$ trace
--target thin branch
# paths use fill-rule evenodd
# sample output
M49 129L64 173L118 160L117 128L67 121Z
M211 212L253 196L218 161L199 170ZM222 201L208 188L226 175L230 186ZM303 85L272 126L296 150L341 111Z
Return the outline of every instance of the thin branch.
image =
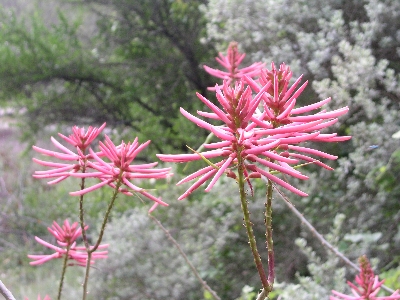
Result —
M16 300L12 294L6 287L2 282L0 279L0 294L4 296L6 300Z
M200 275L196 269L190 261L183 250L180 246L179 244L172 236L169 232L161 223L158 219L149 213L148 215L167 236L169 240L173 243L180 253L184 259L186 263L187 263L197 279L202 284L203 288L207 290L216 300L221 300L221 299L211 287L202 279Z

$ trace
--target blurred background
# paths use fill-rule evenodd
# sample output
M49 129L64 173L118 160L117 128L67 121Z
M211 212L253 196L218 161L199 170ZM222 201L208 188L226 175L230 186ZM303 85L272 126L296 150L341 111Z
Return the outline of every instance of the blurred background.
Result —
M18 299L36 299L38 293L55 297L61 268L60 262L52 261L40 267L30 267L27 255L46 251L34 243L34 235L52 241L46 228L55 220L60 223L66 218L73 222L78 220L78 202L67 194L79 184L71 179L53 187L31 177L33 171L31 146L35 144L55 150L49 139L59 132L69 136L72 126L98 126L105 122L114 142L131 141L137 136L141 142L151 139L152 143L139 159L146 161L156 161L155 153L187 153L186 145L198 148L208 135L179 114L179 106L192 113L205 108L194 92L198 92L215 102L215 96L206 89L217 82L202 69L203 64L217 68L214 56L225 51L230 41L237 41L241 52L247 53L244 65L258 61L290 64L295 79L302 74L309 83L298 102L301 106L332 97L328 110L347 106L351 109L331 130L354 138L347 142L327 145L317 144L312 147L340 156L331 166L336 170L331 172L309 165L304 172L311 178L306 182L292 182L310 195L306 199L289 195L290 199L315 227L354 262L363 253L372 258L376 270L392 289L400 288L400 141L395 134L400 131L400 2L396 0L264 0L118 0L0 0L0 278ZM175 201L185 188L174 184L202 164L175 167L172 182L161 181L144 187L155 190L171 207L158 209L155 214L181 245L208 284L224 299L255 299L259 281L247 243L235 183L225 178L208 193L199 190L182 202ZM119 196L104 240L110 243L109 259L98 264L92 273L90 299L212 299L202 289L177 251L146 214L149 206L135 198ZM346 291L345 279L353 279L354 273L323 248L276 195L273 217L278 285L272 299L327 299L331 289ZM88 195L85 202L89 224L94 236L112 190L105 189ZM255 232L262 240L264 236L263 214L265 187L261 181L255 184L255 195L250 201ZM67 270L67 281L63 299L79 299L83 268L72 267ZM260 252L266 261L266 252L259 241Z

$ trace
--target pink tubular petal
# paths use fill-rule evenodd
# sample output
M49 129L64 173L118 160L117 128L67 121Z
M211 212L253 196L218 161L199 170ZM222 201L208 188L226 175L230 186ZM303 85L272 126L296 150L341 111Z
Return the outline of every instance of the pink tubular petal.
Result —
M65 154L48 150L36 146L32 146L33 149L38 152L45 155L52 156L58 158L62 160L72 161L76 161L78 159L78 155L74 154L74 155Z
M203 159L202 158L199 154L195 153L196 154L175 154L177 155L171 154L157 154L156 156L161 160L165 162L186 162ZM216 157L221 156L226 152L223 150L218 149L200 153L207 159Z
M66 165L66 166L55 169L43 171L35 171L35 173L34 173L37 177L44 178L49 178L58 176L62 175L66 175L70 173L65 173L65 171L68 171L75 168L75 165Z
M220 119L217 114L213 113L210 113L197 110L197 114L201 116L206 117L212 119L218 119L218 120Z
M257 172L278 184L288 190L300 196L305 197L309 195L299 190L281 179L259 168L256 168Z
M155 202L151 207L148 212L150 214L151 213L158 207L159 203L157 202Z
M269 82L261 88L258 92L256 96L253 98L253 102L251 107L249 110L249 114L253 115L260 102L262 97L267 89L271 86L271 82Z
M328 170L334 170L331 167L323 163L316 159L312 158L309 157L301 154L294 153L290 153L290 156L293 157L298 158L305 161L310 162L311 162Z
M313 131L315 130L319 130L330 126L336 123L337 123L338 119L337 118L330 120L319 124L315 126L311 127L304 131L307 132Z
M55 139L56 138L51 137L51 140L54 145L61 150L68 154L72 155L76 155L76 154L64 146Z
M291 113L294 114L299 114L311 111L319 108L325 104L331 101L331 99L330 97L326 99L310 105L304 106L299 108L293 109Z
M182 108L180 108L180 112L188 119L200 127L204 128L205 129L210 130L210 129L212 125L192 115L186 111Z
M62 251L62 249L43 240L36 236L35 235L35 240L39 243L45 246L58 252Z
M323 120L315 120L313 121L308 123L292 124L276 128L270 129L260 130L259 133L263 135L272 135L297 132L302 132L306 130L323 122Z
M322 141L327 142L340 142L349 140L353 137L349 136L336 136L334 137L328 138L325 140L326 139L322 139ZM317 141L319 141L318 139Z
M207 192L211 190L211 189L219 178L225 171L230 165L234 159L236 157L228 157L228 158L223 164L217 172L212 180L205 190Z
M335 118L344 114L348 112L349 108L348 107L344 107L342 108L334 111L322 113L311 115L305 116L301 116L289 117L289 120L293 122L308 122L318 120L326 119Z
M105 162L90 148L89 151L93 158L101 165L107 169L110 169L110 165ZM93 165L92 164L91 162L91 165L92 166L95 166Z
M312 140L319 135L319 132L314 132L316 133L305 134L291 137L283 138L280 139L282 144L284 144L299 143L307 141Z
M260 154L277 147L280 144L281 140L277 139L279 140L272 141L271 143L261 146L255 146L245 151L246 154Z
M205 174L214 169L214 170L216 169L212 166L208 166L206 167L201 169L191 174L179 181L176 185L180 185L181 184L192 180L200 176ZM216 164L216 166L220 166L223 162L220 162Z
M139 187L138 187L130 182L130 181L125 178L122 179L122 180L124 184L131 188L134 192L139 192L143 191L143 189Z
M284 167L273 163L255 156L254 157L253 159L263 165L269 168L289 175L300 179L305 180L309 179L309 177L304 175L297 171L291 168Z
M271 159L288 163L290 164L291 163L293 164L298 163L298 160L288 158L275 153L268 151L266 151L261 154Z
M294 98L298 98L298 97L302 92L304 90L308 83L308 81L306 81L291 97L286 103L284 107L284 109L289 102L290 104L290 100ZM290 90L286 93L284 99L283 97L282 102L285 102L288 94L289 96L291 93L292 88L290 88ZM301 77L298 79L299 80Z
M215 69L209 67L204 65L205 66L203 66L206 72L213 76L224 79L227 78L229 78L229 73L228 73Z
M296 103L296 98L293 98L293 100L291 102L281 114L276 117L277 120L281 120L286 118L292 111L292 110Z
M260 89L261 89L260 87L255 80L254 80L250 77L245 75L244 77L243 75L243 78L252 89L257 93L259 93Z
M267 114L265 110L262 115L259 118L254 115L249 119L259 126L263 128L270 129L271 129L271 124L268 122L263 120Z
M60 167L71 166L70 164L58 163L46 161L41 160L34 158L32 158L32 161L36 163L44 166L55 167ZM41 172L39 171L38 171L36 172Z
M232 141L236 140L235 139L234 135L229 132L227 132L217 127L213 126L210 129L215 135L216 136L222 140Z
M62 177L61 177L57 179L47 182L48 185L51 185L56 184L68 178L68 176L64 176ZM34 175L33 177L35 177Z
M230 123L230 121L226 116L224 112L199 93L196 93L196 94L200 100L210 108L219 118L219 119L225 123ZM217 98L219 97L223 97L222 93L217 93Z
M203 144L204 147L210 149L218 149L224 147L230 146L232 144L231 141L221 141L223 142L219 142L207 144Z
M112 182L114 180L112 179L108 179L92 186L78 191L68 193L72 196L80 196L95 190L98 189L103 186Z
M308 148L304 147L289 145L288 148L295 151L307 153L311 154L325 158L332 160L336 160L338 157L324 152L313 149Z
M217 170L213 168L213 169L209 171L205 174L196 182L183 194L178 198L178 200L182 200L187 197L196 189L200 186L206 181L214 175L217 171Z
M104 176L105 175L104 172L92 172L88 173L63 173L59 175L68 175L72 177L81 178L99 178Z
M44 264L44 263L53 259L59 258L61 257L59 253L57 251L56 253L49 255L28 255L28 257L35 260L35 261L30 262L29 264L33 266Z
M165 206L169 206L170 205L166 203L161 200L162 199L157 198L154 196L143 190L142 191L138 192L151 200L152 200L156 202L161 205Z

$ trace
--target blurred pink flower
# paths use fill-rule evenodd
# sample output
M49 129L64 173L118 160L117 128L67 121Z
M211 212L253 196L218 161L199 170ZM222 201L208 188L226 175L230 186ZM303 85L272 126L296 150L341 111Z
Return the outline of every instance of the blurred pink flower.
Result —
M46 247L56 251L56 252L50 255L28 255L29 258L34 259L29 265L39 265L56 258L63 258L68 252L68 259L75 260L79 266L86 266L87 255L86 248L76 246L76 239L81 236L82 231L77 221L70 225L66 219L62 227L54 221L52 227L48 227L48 230L56 239L58 246L53 245L35 236L35 240ZM93 264L95 259L107 258L108 251L95 251L92 255L93 260L89 263ZM108 249L108 244L99 245L99 249ZM85 225L85 229L89 228Z
M132 143L125 144L124 142L116 147L106 134L104 143L100 142L100 146L101 152L96 153L89 149L91 156L94 158L95 162L88 161L87 165L98 172L88 173L74 173L69 175L82 178L89 177L99 178L101 182L90 187L75 192L71 192L70 195L75 196L79 196L87 193L106 185L116 188L115 182L122 181L122 183L134 192L139 193L152 200L164 206L168 206L168 204L157 198L149 193L144 189L133 184L130 180L135 179L157 179L166 178L172 175L170 172L171 168L153 169L158 163L156 162L152 163L131 165L136 156L151 142L149 141L139 145L137 137ZM119 191L128 195L133 195L129 190L120 188ZM104 156L112 162L106 162L99 156Z
M42 299L45 300L51 300L51 298L47 295ZM41 300L41 297L39 293L37 300ZM25 298L25 300L30 300L27 298Z
M239 53L237 43L235 42L231 42L228 47L227 56L225 56L221 53L219 53L219 57L216 57L217 62L229 71L227 72L216 69L211 68L207 66L204 66L205 71L214 76L222 79L227 81L228 85L234 84L237 80L242 79L245 74L250 77L254 77L259 75L261 70L265 64L260 62L254 63L248 67L243 68L239 69L239 66L247 54L243 53ZM215 90L215 87L210 87L209 90Z
M56 152L34 146L32 148L36 151L47 156L51 156L67 162L69 163L60 163L45 161L33 158L33 161L41 165L52 168L51 170L43 171L36 171L33 176L36 178L57 178L47 183L49 184L55 184L69 177L70 173L74 173L82 171L85 171L87 160L91 158L91 154L87 154L87 150L93 140L99 135L106 125L106 122L100 127L98 128L90 126L86 132L85 132L84 128L80 128L76 126L72 127L73 134L67 137L59 133L59 136L76 149L76 153L67 148L51 136L51 140L54 145L64 153Z
M349 281L348 284L351 288L353 296L340 293L336 291L332 290L334 296L330 296L330 300L392 300L396 300L400 299L399 290L395 291L391 296L377 296L380 289L384 282L384 280L380 281L379 280L378 276L375 276L373 271L368 260L364 254L359 260L361 270L359 275L356 275L355 279L357 286Z

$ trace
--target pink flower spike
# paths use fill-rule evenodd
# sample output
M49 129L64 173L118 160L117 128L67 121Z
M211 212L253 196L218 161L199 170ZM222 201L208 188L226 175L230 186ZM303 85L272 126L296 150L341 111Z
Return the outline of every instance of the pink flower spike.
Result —
M104 127L105 123L99 128L89 127L88 132L86 134L83 128L79 128L75 126L72 129L74 133L69 137L59 134L63 139L74 147L75 152L67 148L51 136L51 140L55 147L62 151L60 152L52 151L35 146L32 146L34 150L44 155L51 156L64 161L68 161L68 164L63 164L33 159L33 161L41 165L52 168L52 170L46 171L38 171L34 173L34 178L57 178L52 181L48 182L48 184L55 184L67 178L72 174L85 170L87 173L86 167L89 159L91 159L90 155L85 154L86 150L90 143L94 140ZM49 176L45 176L46 173Z
M93 140L97 138L97 137L105 127L107 123L104 123L98 128L90 126L89 127L86 133L85 132L84 128L80 128L76 126L75 125L72 129L73 133L68 137L65 136L59 133L59 136L74 147L77 147L83 151L88 148L93 141Z
M150 141L140 144L139 143L136 137L132 143L125 144L123 141L118 147L113 143L107 135L105 135L105 141L100 143L101 152L97 154L93 150L89 149L90 155L96 160L95 164L91 162L87 165L100 172L98 173L92 173L94 177L98 178L101 182L84 189L70 193L73 196L79 196L95 190L105 185L108 185L113 188L116 188L116 182L120 182L135 192L142 194L148 198L165 206L168 204L144 191L143 189L138 187L130 182L131 179L160 179L167 178L173 174L169 173L171 168L166 168L158 169L152 168L158 164L156 162L151 163L131 165L131 164L139 153L149 145ZM118 191L128 195L133 195L126 189L120 188ZM112 162L105 162L100 156L103 156Z
M228 85L234 84L236 80L240 80L246 75L249 77L254 77L259 75L261 70L266 64L259 62L254 63L247 67L240 69L239 70L239 66L246 54L244 53L239 53L238 48L236 42L231 42L228 47L227 56L225 56L221 53L219 53L219 57L216 58L217 62L223 66L227 71L223 71L204 66L205 71L214 76L226 80ZM212 86L209 90L216 90Z
M308 195L281 179L257 166L268 167L275 172L280 172L301 179L307 179L307 177L288 165L300 162L297 158L313 163L328 169L332 169L318 160L302 154L291 153L287 150L301 152L329 159L334 159L338 157L316 150L297 146L297 144L308 141L329 142L344 141L350 137L338 137L336 133L322 134L318 131L328 127L337 122L337 118L348 111L347 107L328 112L323 111L310 115L297 115L318 109L330 101L330 98L305 107L295 108L299 103L298 99L307 86L307 82L301 84L302 75L290 86L292 75L290 68L283 63L278 70L273 62L270 70L265 69L257 70L257 81L252 78L255 73L253 68L244 68L242 75L235 71L245 55L238 54L236 44L231 44L226 57L221 54L217 61L230 71L226 72L204 67L209 73L223 79L223 84L215 86L216 96L218 104L197 93L198 98L212 111L198 111L199 116L212 120L211 124L204 121L181 108L181 113L196 125L209 131L220 140L204 145L209 151L191 154L161 154L157 156L163 161L184 163L196 160L206 160L207 166L182 179L178 184L198 179L178 200L184 199L209 179L212 179L205 190L209 192L223 173L232 178L237 178L238 163L242 161L244 176L251 187L250 179L256 178L262 175L289 190L301 196ZM213 125L216 120L223 124Z
M32 259L31 265L40 265L50 260L64 257L68 254L68 259L76 261L80 265L85 266L86 264L87 256L86 249L81 247L76 247L76 239L80 237L82 232L81 228L77 222L74 222L71 226L67 219L65 220L63 226L61 226L54 221L52 227L48 227L48 231L56 238L56 241L61 247L51 244L35 236L35 240L42 245L46 247L55 251L53 254L47 255L28 255L28 257ZM107 251L97 252L95 251L93 254L93 259L101 258L105 258L107 254ZM108 245L100 245L98 249L104 249L108 247ZM85 230L89 227L85 226Z
M354 296L342 294L342 293L332 290L332 294L335 296L330 296L330 300L399 300L400 298L399 290L396 290L392 295L388 296L377 296L378 293L381 287L385 280L379 281L378 276L375 276L373 271L365 255L359 258L360 268L360 273L356 276L355 280L357 285L350 282L347 283L351 288Z

